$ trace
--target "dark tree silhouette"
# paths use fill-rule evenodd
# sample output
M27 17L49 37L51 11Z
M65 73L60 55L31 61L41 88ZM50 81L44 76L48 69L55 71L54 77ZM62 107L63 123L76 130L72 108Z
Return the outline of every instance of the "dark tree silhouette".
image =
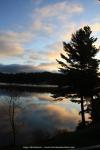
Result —
M92 92L96 85L97 77L97 73L99 65L99 61L95 58L95 56L99 50L95 47L94 42L98 39L91 36L91 34L92 32L89 26L86 26L75 32L77 33L73 34L70 42L68 43L63 42L63 43L65 54L61 54L62 61L58 60L57 61L61 66L62 67L58 70L66 75L66 80L68 80L68 84L74 89L75 93L74 97L75 97L77 93L77 96L80 97L80 101L78 100L76 101L72 100L75 102L80 102L81 104L81 109L82 123L84 127L85 125L85 121L84 106L85 98L89 96L89 97L93 98ZM92 101L92 99L90 100ZM92 102L90 103L92 104Z

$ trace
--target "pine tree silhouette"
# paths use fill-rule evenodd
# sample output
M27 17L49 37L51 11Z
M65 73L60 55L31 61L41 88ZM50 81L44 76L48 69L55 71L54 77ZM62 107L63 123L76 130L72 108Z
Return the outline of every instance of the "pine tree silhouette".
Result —
M85 121L84 106L85 98L87 97L91 97L91 106L92 104L92 100L93 96L92 92L96 85L97 79L98 74L97 74L99 66L99 59L98 61L95 57L99 50L99 49L95 47L94 42L96 42L97 38L92 37L91 34L92 32L89 26L84 26L84 27L80 29L74 34L72 34L72 37L70 42L69 43L63 42L63 46L64 48L65 54L62 54L61 52L61 56L62 60L57 60L57 61L61 66L58 70L66 75L66 80L68 81L68 85L69 85L74 88L75 93L72 97L76 98L75 97L77 96L80 97L80 101L78 100L71 100L74 102L80 102L81 104L81 111L82 123L84 127L85 125Z

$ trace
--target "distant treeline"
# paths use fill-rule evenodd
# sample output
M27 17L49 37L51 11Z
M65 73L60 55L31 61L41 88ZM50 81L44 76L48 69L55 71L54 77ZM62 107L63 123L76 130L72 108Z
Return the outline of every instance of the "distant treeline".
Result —
M59 85L63 83L65 86L67 82L66 76L62 74L58 73L45 72L41 72L39 73L14 73L16 74L9 73L11 74L7 73L0 73L0 83L12 83L27 84L34 84L32 85L38 84L36 85L40 84L44 84L55 85Z

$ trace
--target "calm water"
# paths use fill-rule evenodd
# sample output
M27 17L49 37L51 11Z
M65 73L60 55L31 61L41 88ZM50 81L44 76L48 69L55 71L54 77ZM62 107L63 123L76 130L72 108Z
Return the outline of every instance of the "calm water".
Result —
M51 137L55 135L58 131L65 130L70 131L75 130L76 127L80 119L79 112L80 105L70 102L69 100L63 99L63 101L59 101L62 100L56 101L52 96L52 94L48 93L25 92L21 93L17 92L8 92L5 90L0 90L0 145L9 145L14 143L19 144L24 144L22 145L29 144L33 144L42 139L46 139Z

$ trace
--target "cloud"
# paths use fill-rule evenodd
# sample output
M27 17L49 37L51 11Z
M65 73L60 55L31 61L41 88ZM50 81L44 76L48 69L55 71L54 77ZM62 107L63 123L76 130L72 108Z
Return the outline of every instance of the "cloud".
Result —
M7 31L4 32L3 30L1 33L0 31L0 57L4 57L5 59L5 57L14 56L22 56L24 52L23 44L24 44L31 40L32 36L30 33L26 32L27 33L23 32L19 32Z
M74 15L82 13L84 9L83 6L77 3L73 3L63 0L65 1L60 1L51 3L47 3L47 1L39 0L36 2L33 0L33 2L35 5L33 11L31 23L32 23L28 29L28 31L22 32L16 32L12 31L0 32L0 46L1 44L0 51L0 57L1 57L5 58L10 56L12 59L12 63L13 61L13 56L17 56L19 57L29 64L29 66L27 65L12 65L0 66L1 71L5 71L10 72L12 68L12 72L19 72L21 71L30 72L34 70L38 71L43 71L45 70L50 71L54 71L58 69L58 65L56 61L56 59L60 59L60 52L62 52L63 46L61 42L56 41L69 40L73 31L75 30L76 24L71 21L71 17ZM34 41L38 42L42 43L43 42L47 45L43 47L41 43L41 47L41 49L38 53L36 48L35 50L35 46L37 47L38 48L37 44L35 45L34 44ZM34 46L34 48L31 53L27 50L24 50L25 46L33 47ZM31 45L27 45L29 41ZM44 37L47 40L43 41ZM50 45L47 43L53 43ZM51 41L55 42L54 43L50 42ZM31 42L33 42L32 46ZM51 38L48 37L52 36L51 37ZM14 68L15 66L16 70ZM40 41L42 38L41 42Z
M28 65L14 64L6 65L0 64L0 72L7 73L14 73L27 72L25 73L35 72L50 71L56 71L57 69L57 65L59 64L55 63L41 63L38 65Z
M4 39L4 40L9 38L9 41L13 42L17 41L15 42L24 43L30 41L33 35L29 32L31 31L27 32L22 32L8 31L3 32L5 31L3 31L1 32L0 33L1 36L0 39Z
M56 59L59 58L60 54L63 50L63 43L58 41L58 42L53 43L50 45L48 45L44 48L48 50L45 54L47 58L48 61L51 62L56 62Z
M94 23L91 27L94 33L95 32L100 32L100 23L99 22L95 22L97 23Z
M53 43L49 45L47 45L44 47L44 51L42 52L40 51L36 52L34 51L29 53L28 56L29 54L28 59L28 63L30 63L32 65L34 63L38 70L54 71L57 71L59 66L59 65L56 60L56 59L60 59L60 53L63 52L63 43L58 41L58 42Z
M33 21L34 19L32 26L33 30L38 33L37 34L38 36L42 33L45 35L43 36L47 35L49 36L55 33L56 35L56 31L58 34L58 32L63 30L63 27L73 15L78 14L82 12L83 12L83 7L79 4L74 3L70 3L67 1L59 1L61 2L52 3L48 5L45 5L39 8L36 8L33 12ZM69 25L70 27L70 24Z
M26 65L16 64L4 65L0 64L0 72L7 73L14 73L27 72L25 73L36 72L49 71L53 72L57 71L58 65L57 63L41 63L38 65L33 66L35 65Z
M33 61L36 60L42 61L45 62L43 61L48 62L56 62L56 59L59 58L60 54L63 50L63 45L62 41L60 41L62 42L58 41L56 42L55 42L51 44L46 45L43 50L35 52L37 51L33 50L35 49L31 50L32 51L28 53L29 57L29 60Z
M28 62L32 63L35 62L33 63L45 61L47 60L47 57L46 52L42 51L41 53L41 51L37 51L33 49L29 52L29 50L27 55L28 57Z
M35 65L39 71L40 70L53 71L54 71L58 69L58 64L56 60L56 59L60 58L60 53L62 50L63 46L61 42L57 42L50 45L48 45L43 49L45 50L41 52L41 51L36 52L36 51L31 52L27 55L29 55L28 58L28 63L30 63L30 65L35 64Z
M82 13L83 12L83 8L80 4L76 3L72 3L67 1L61 1L50 3L47 2L47 1L39 0L36 2L33 0L33 2L35 5L32 16L32 19L30 25L31 27L28 28L28 31L23 32L23 31L16 32L14 31L0 31L0 57L6 59L4 58L10 57L12 58L12 62L13 64L13 60L17 55L17 59L15 61L16 64L18 57L25 62L26 62L30 65L4 65L6 66L0 65L0 71L15 72L23 71L27 72L35 70L43 70L52 71L57 70L58 66L56 59L60 56L59 54L63 46L62 46L61 42L57 42L57 41L66 40L64 39L69 40L71 34L75 27L75 26L76 25L69 21L69 20L73 15ZM44 42L46 46L41 46L41 50L37 53L38 45L37 47L38 44L34 45L34 42L35 41L38 43L40 39L42 39L40 43ZM26 47L33 47L33 45L35 50L34 50L30 53ZM48 43L50 40L53 41L54 43L50 45ZM49 36L53 37L49 40ZM47 40L43 41L44 37ZM68 22L70 22L69 24L65 25ZM31 42L33 42L32 46ZM37 49L35 49L36 45ZM49 42L49 43L53 43L51 42ZM30 45L26 45L29 44L30 43ZM14 68L15 66L16 70Z
M38 14L40 19L43 18L53 17L57 17L59 18L62 17L58 15L61 14L63 18L64 15L67 15L75 13L79 13L83 11L83 7L79 4L68 3L67 1L63 1L61 2L50 4L40 8L41 9L37 9L35 10L36 14ZM74 9L71 9L72 8Z
M97 48L99 48L100 46L100 37L99 39L100 35L99 36L100 28L100 20L97 20L97 22L94 20L92 24L90 24L91 30L93 31L94 37L97 37L97 41L94 43ZM99 59L100 57L100 52L98 52L99 53L95 56Z
M0 40L0 57L4 58L3 57L13 56L17 56L22 54L24 50L23 50L22 46L18 43L16 42L12 42L12 43L8 40L10 39L6 40Z
M39 71L36 67L28 65L12 64L10 65L2 65L1 63L0 68L0 72L9 73L13 73L24 72L28 72L26 73L31 72Z
M70 130L74 130L77 125L78 122L80 118L78 114L77 110L68 111L64 108L59 106L50 104L46 105L35 105L30 104L28 108L30 109L28 110L22 111L19 117L20 120L24 120L24 124L26 124L27 129L22 129L21 128L22 132L33 133L36 131L39 131L44 133L44 135L48 133L49 135L53 135L59 130L65 129L69 131ZM33 118L35 119L32 119ZM35 137L35 134L34 135Z
M42 63L37 66L37 69L40 70L48 71L52 71L52 72L57 70L58 66L58 64L56 63L51 63L53 62L49 63Z

